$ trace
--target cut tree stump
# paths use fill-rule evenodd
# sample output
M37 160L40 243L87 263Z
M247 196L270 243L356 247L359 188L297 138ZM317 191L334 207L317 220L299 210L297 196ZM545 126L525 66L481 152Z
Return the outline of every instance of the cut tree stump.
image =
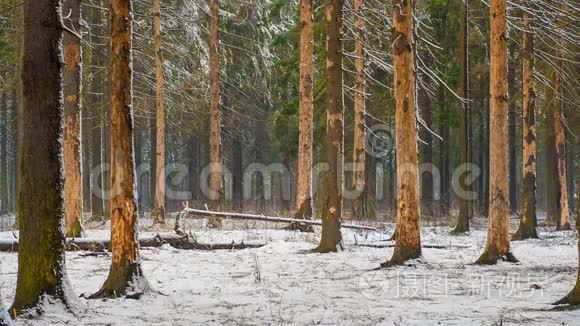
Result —
M169 244L172 248L188 250L236 250L262 247L266 243L246 243L242 242L238 243L233 242L229 243L201 243L196 241L192 241L188 236L166 235L158 234L153 237L147 237L139 239L139 244L141 248L154 247L160 247L165 244ZM84 238L76 239L67 241L65 247L67 251L77 251L104 252L108 251L110 240L99 240ZM8 242L0 242L0 252L18 252L18 241Z

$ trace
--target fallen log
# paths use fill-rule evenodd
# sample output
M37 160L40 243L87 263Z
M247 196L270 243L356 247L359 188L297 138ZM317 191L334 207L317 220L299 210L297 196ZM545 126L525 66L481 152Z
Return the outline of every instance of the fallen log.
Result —
M165 244L169 244L172 248L188 250L237 250L251 248L258 248L264 246L266 243L246 243L242 242L238 243L233 242L229 243L201 243L196 241L192 241L187 235L183 236L167 235L158 234L153 237L145 237L139 239L139 245L143 248L160 247ZM110 240L99 240L83 238L76 239L68 240L65 244L65 251L72 251L105 252L109 251ZM8 242L4 241L0 243L0 252L18 252L18 241Z
M319 221L289 218L275 217L254 214L240 213L223 212L204 210L188 208L184 208L178 215L175 228L176 230L180 229L179 223L181 218L186 218L189 214L194 215L213 216L225 218L243 220L252 220L269 222L280 223L297 223L307 225L313 225L320 226L323 224ZM343 228L373 231L379 231L377 228L373 227L359 225L347 224L342 223L341 226Z
M465 249L470 248L469 246L457 245L444 245L428 244L424 244L420 246L423 248L430 249L450 249L448 248ZM391 243L355 243L355 246L358 246L374 248L390 248L395 247L395 243Z

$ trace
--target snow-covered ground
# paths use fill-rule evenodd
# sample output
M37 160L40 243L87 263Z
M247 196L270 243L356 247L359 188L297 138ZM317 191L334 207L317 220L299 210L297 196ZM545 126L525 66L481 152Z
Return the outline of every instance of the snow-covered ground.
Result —
M576 279L577 257L576 239L573 232L557 232L541 229L542 239L512 243L513 253L522 263L516 264L502 262L495 266L473 266L485 243L484 222L476 223L479 229L466 236L454 237L448 235L449 227L423 225L422 242L426 245L445 245L445 249L423 249L423 258L403 266L384 270L372 270L392 255L392 248L373 248L359 245L370 243L390 244L386 240L392 233L393 225L387 224L381 232L342 231L346 250L337 253L319 254L309 252L317 244L319 233L307 234L273 229L281 226L261 223L227 223L223 231L205 230L202 221L192 221L188 226L199 241L217 243L246 241L268 243L262 248L231 251L202 251L178 250L167 246L142 249L143 268L150 283L160 294L147 294L140 299L90 300L78 298L80 309L75 317L57 306L48 308L40 320L18 321L23 325L360 325L531 325L579 325L580 311L553 311L550 303L565 295L572 287ZM76 295L90 294L98 290L109 270L110 255L88 255L82 252L68 252L67 257L68 275ZM10 303L14 295L17 267L17 254L0 252L0 285L3 302ZM98 230L87 230L88 238L107 238L107 223ZM2 232L0 236L4 241L13 237L12 232ZM155 234L153 229L141 235Z

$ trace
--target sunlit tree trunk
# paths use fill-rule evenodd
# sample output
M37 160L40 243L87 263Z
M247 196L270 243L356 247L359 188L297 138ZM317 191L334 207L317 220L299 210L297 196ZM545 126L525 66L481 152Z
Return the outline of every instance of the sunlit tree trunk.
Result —
M578 240L578 267L576 283L574 287L569 294L554 304L568 304L574 306L580 304L580 240ZM576 178L576 196L577 200L576 217L576 228L577 236L580 236L580 165L576 164L575 172ZM576 111L576 119L573 123L573 127L577 129L580 125L580 117ZM580 146L580 139L576 138L576 146ZM578 160L580 159L580 155L577 154L575 159Z
M461 1L460 36L459 34L459 60L460 64L459 81L459 95L463 98L469 101L469 71L468 24L468 15L469 13L468 0ZM465 102L460 104L460 124L459 131L460 153L461 164L469 164L469 157L470 142L469 135L469 116L470 102ZM464 196L459 195L459 211L455 227L451 234L462 234L469 231L470 227L470 201ZM467 172L460 177L460 185L463 190L468 191L470 187L466 184Z
M329 169L324 179L323 207L321 212L322 224L322 233L320 242L316 251L323 253L337 251L337 245L341 240L341 234L340 227L342 215L343 159L343 123L342 62L342 44L341 40L343 0L326 0L326 60L327 110L326 133L326 158Z
M65 235L62 228L64 221L64 182L62 152L63 104L62 73L63 67L61 47L63 29L61 13L61 1L53 0L31 0L24 2L24 26L21 80L22 102L20 120L21 141L19 144L21 156L18 169L18 208L19 240L18 273L14 302L9 311L13 317L22 314L26 310L44 303L61 302L68 306L70 292L65 263Z
M488 227L487 243L483 253L476 262L480 264L495 264L499 258L506 259L510 261L517 261L510 252L509 224L508 161L508 110L507 59L506 0L491 0L490 7L490 131L490 189Z
M209 139L211 172L209 178L209 184L212 194L210 203L212 210L219 210L220 202L223 198L224 191L223 186L222 158L221 147L221 129L220 106L219 62L218 52L219 44L219 36L218 32L219 22L219 7L218 0L210 0L210 60L210 106ZM221 218L212 216L209 221L209 227L221 227Z
M154 223L164 223L165 219L165 123L164 100L164 78L163 63L161 53L161 29L160 6L160 0L153 0L153 22L154 44L154 51L156 75L156 136L155 153L156 157L155 172L155 177L156 181L154 205L152 216Z
M418 166L415 93L416 89L416 84L414 68L415 53L414 48L414 2L410 0L402 2L394 0L392 8L393 26L392 45L394 76L395 121L396 143L397 185L396 242L392 258L381 265L385 266L400 264L407 260L417 258L421 255L419 216L420 212L420 204L418 184Z
M368 198L368 193L366 181L366 161L365 141L366 137L365 126L365 94L366 90L365 65L365 47L364 43L366 42L365 23L364 0L354 0L355 28L354 61L355 69L354 106L354 128L353 161L354 166L353 183L357 196L352 202L352 218L367 218L369 213L367 204Z
M81 237L82 208L83 200L82 186L81 159L81 120L80 93L82 81L81 62L81 27L80 23L81 15L81 0L65 0L62 11L68 16L63 22L68 29L76 33L76 35L68 31L64 33L63 43L64 55L64 139L64 159L65 181L64 187L66 200L65 205L66 235L70 237Z
M533 19L528 11L523 11L523 24L522 73L522 98L523 120L523 181L521 193L522 203L522 209L519 228L513 239L521 240L529 238L537 238L536 223L537 225L536 212L536 126L534 78L533 74L534 70L534 42Z
M553 125L555 141L555 154L557 169L557 177L559 185L558 197L555 199L559 200L559 223L557 223L557 228L563 230L571 230L570 217L567 174L566 155L566 143L562 101L563 93L563 59L564 53L562 41L560 38L557 42L558 47L557 52L556 66L553 71L553 78L554 95L550 104L553 117Z
M109 7L111 26L110 32L112 49L111 74L112 83L111 88L111 189L112 195L110 199L112 264L108 276L101 289L90 297L116 297L124 295L136 298L149 288L142 271L139 255L139 245L137 239L137 231L138 215L135 194L135 173L133 141L132 76L132 0L111 0Z
M299 135L298 158L297 168L298 172L296 189L295 212L295 218L309 218L313 216L312 191L313 139L313 29L313 17L312 0L301 0L300 7L301 26L300 39L300 72Z

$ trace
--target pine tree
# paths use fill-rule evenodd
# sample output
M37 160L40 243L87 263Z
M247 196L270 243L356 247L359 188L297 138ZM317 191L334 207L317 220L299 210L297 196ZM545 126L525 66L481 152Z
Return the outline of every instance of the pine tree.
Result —
M461 164L470 164L469 155L470 146L469 131L469 112L470 108L469 89L469 61L468 30L469 4L468 0L461 1L461 14L459 44L459 58L460 64L459 95L467 101L461 103L460 110L460 118L461 124L459 130L460 148ZM459 212L457 218L457 222L452 234L462 234L469 231L470 227L470 220L471 214L470 201L464 196L460 196L459 201ZM460 179L461 188L466 191L470 190L466 182L467 175L465 172Z
M354 59L355 71L354 104L354 125L353 148L353 162L354 166L353 179L353 183L357 196L352 202L352 218L365 218L374 217L373 210L369 210L368 199L367 179L365 141L366 141L365 122L365 98L366 88L365 65L365 45L366 39L365 35L364 0L354 0L355 30Z
M210 155L211 173L209 177L209 183L211 194L210 202L212 210L218 210L220 201L223 199L223 182L222 161L221 138L220 95L219 66L219 59L218 55L219 43L219 5L218 0L210 0L210 40L209 44L210 60L210 92L209 96L210 100L209 139L209 149ZM212 216L209 221L208 226L213 227L221 227L221 220L219 217Z
M323 207L321 212L322 224L322 231L320 243L316 250L322 253L337 251L337 245L341 240L341 233L340 228L342 213L342 194L343 178L342 174L343 156L343 99L342 86L343 82L342 73L342 44L341 40L343 0L326 0L326 79L327 91L326 108L327 112L326 129L326 158L329 168L324 180Z
M490 189L488 227L487 243L484 251L476 263L481 264L495 264L500 258L515 262L517 261L510 252L509 223L509 193L508 164L507 160L508 154L508 113L509 109L508 102L507 65L508 53L507 49L506 10L506 0L492 0L490 4L490 128Z
M139 245L137 239L137 231L138 215L135 194L135 168L133 150L132 63L132 0L112 0L109 4L109 9L111 25L111 44L112 48L111 75L112 84L111 89L112 98L111 105L111 187L112 195L110 201L111 227L111 240L112 262L108 277L99 291L90 298L115 297L125 295L137 298L149 287L142 271L139 255Z
M538 237L536 229L537 222L536 211L536 124L534 78L534 45L533 18L528 11L523 11L523 16L522 80L523 135L523 181L521 194L522 202L522 209L519 228L512 239L519 240Z
M300 17L301 21L300 42L300 98L299 109L300 113L299 124L298 167L298 172L296 189L295 212L295 218L309 218L313 216L312 193L313 139L313 41L313 15L312 0L301 0L300 5Z
M33 308L46 302L60 302L70 307L70 286L66 275L65 256L65 235L62 228L64 221L64 182L61 139L63 134L63 109L62 98L63 92L62 81L63 64L61 54L61 44L63 29L61 11L61 0L31 0L24 2L24 26L21 79L20 133L19 150L21 154L18 169L18 213L19 239L18 272L14 302L9 310L13 317L20 315L28 309Z
M164 100L164 79L163 62L161 52L161 25L160 0L153 0L153 21L154 43L155 68L156 74L156 94L155 98L156 110L156 118L155 155L156 159L155 170L155 183L156 187L155 190L154 207L152 211L153 223L164 223L165 219L165 123Z
M65 209L66 233L68 237L81 237L81 225L83 210L83 202L81 160L81 105L80 95L82 82L81 53L81 0L65 0L63 4L63 12L67 13L67 17L63 22L68 29L63 38L64 60L64 113L65 117L64 128L64 158L65 182L64 188L65 192Z
M393 57L394 79L395 119L397 178L397 191L396 242L392 258L381 265L385 267L395 264L400 264L408 260L420 257L421 252L419 216L420 204L418 184L418 167L415 93L416 89L416 82L414 68L415 53L414 30L414 1L410 0L402 2L393 1L392 11L393 23L393 45L392 49Z

